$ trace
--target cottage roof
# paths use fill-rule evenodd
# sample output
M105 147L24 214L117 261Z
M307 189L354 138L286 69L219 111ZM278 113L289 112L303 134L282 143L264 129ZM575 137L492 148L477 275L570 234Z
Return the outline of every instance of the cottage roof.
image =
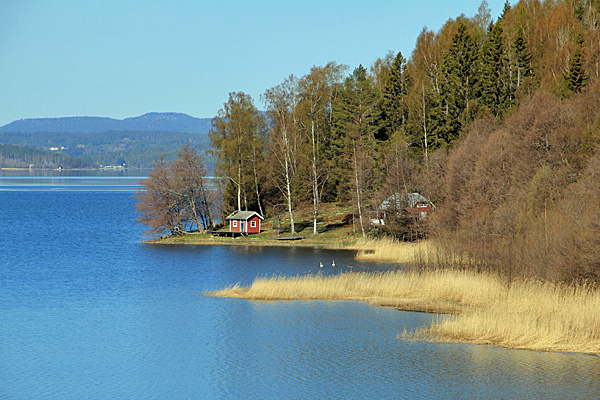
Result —
M258 217L262 220L264 220L264 219L261 215L254 211L235 211L227 217L226 216L226 220L244 220L246 221L250 219L256 215Z
M398 209L402 209L407 205L413 208L420 202L432 204L427 198L418 193L411 193L405 194L395 193L382 202L379 208L381 210Z

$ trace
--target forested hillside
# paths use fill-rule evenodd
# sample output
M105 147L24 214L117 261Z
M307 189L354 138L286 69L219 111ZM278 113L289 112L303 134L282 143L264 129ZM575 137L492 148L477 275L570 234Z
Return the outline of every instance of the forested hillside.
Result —
M506 5L498 20L492 20L485 0L475 16L450 19L437 33L423 29L410 56L390 53L373 62L369 69L361 65L350 69L334 62L312 68L304 77L289 76L284 82L265 91L266 119L246 93L232 93L212 125L211 135L217 173L226 178L225 201L229 209L271 210L284 204L292 222L294 209L301 204L311 204L314 216L313 231L317 234L321 202L340 202L352 205L354 216L365 236L371 229L369 215L392 194L419 192L435 202L437 213L424 224L415 220L386 225L387 233L406 238L406 224L415 224L440 240L449 253L473 267L498 271L509 277L519 275L557 280L600 279L600 156L596 150L600 133L600 0L526 1Z
M77 158L68 156L57 152L40 150L32 147L10 145L0 143L0 166L10 168L28 168L31 166L37 168L57 168L61 167L74 169L87 168L93 168L98 166L92 162L84 158Z
M55 150L74 158L83 158L81 164L112 165L125 165L129 167L148 168L162 153L168 161L176 157L176 149L183 145L190 144L200 151L205 151L209 148L208 131L210 127L210 119L201 119L178 113L149 113L138 117L117 120L109 118L82 117L30 119L15 121L0 128L0 143L34 147L40 150ZM22 159L19 164L31 164L27 160ZM0 163L0 167L11 165L5 161ZM36 167L41 167L45 163L35 162Z
M99 165L120 165L125 164L130 167L150 167L154 161L162 154L166 159L171 160L175 158L177 148L186 144L191 144L200 151L208 150L209 144L208 136L204 134L181 132L141 131L111 131L95 133L42 132L22 133L0 133L0 143L11 144L21 146L30 146L46 150L57 148L60 152L72 157L81 158L86 158Z

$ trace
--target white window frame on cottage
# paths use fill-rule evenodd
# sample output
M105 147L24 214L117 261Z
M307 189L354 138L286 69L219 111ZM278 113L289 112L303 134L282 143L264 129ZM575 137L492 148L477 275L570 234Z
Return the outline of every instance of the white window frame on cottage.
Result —
M253 219L250 223L250 225L252 228L256 228L256 221L254 220Z
M235 228L239 227L238 226L238 221L236 220L231 221L233 222L232 226Z

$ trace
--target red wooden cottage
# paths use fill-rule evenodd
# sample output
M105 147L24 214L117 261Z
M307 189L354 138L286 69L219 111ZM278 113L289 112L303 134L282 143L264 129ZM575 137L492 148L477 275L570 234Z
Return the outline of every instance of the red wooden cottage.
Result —
M256 212L252 211L235 211L226 218L230 224L230 232L253 233L260 233L261 226L261 222L264 218Z

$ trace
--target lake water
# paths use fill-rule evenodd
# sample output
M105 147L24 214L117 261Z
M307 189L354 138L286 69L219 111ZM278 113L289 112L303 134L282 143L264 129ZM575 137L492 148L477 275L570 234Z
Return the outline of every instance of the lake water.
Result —
M51 181L57 177L36 178L0 177L0 399L338 399L561 398L600 398L600 358L596 356L511 350L488 346L402 341L397 334L430 323L435 316L370 306L357 302L295 301L263 302L202 297L199 293L239 283L246 284L259 275L293 275L316 272L321 261L328 265L333 259L340 268L326 268L325 273L338 273L351 265L356 269L389 269L385 264L354 262L352 252L301 248L201 246L161 246L141 243L144 228L135 221L135 200L131 197L136 183L130 178L101 176L90 179L76 178Z

